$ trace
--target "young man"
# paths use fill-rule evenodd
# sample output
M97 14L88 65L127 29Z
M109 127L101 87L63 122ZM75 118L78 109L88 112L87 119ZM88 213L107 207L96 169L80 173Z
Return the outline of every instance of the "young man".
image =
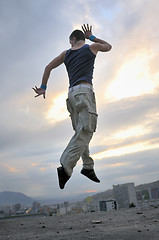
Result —
M96 131L97 117L95 95L94 95L92 83L94 64L95 59L98 51L102 52L106 52L111 50L111 45L105 41L98 38L92 35L92 26L86 25L84 24L82 27L83 32L79 30L76 30L72 32L69 38L71 46L70 49L63 52L46 66L42 79L42 83L40 88L36 87L32 89L38 94L34 97L37 97L41 95L45 98L47 82L49 78L51 70L57 67L63 63L65 64L68 73L69 81L69 90L67 102L67 108L70 113L73 128L75 131L75 133L68 145L64 151L60 159L61 167L57 168L59 183L60 188L63 189L66 183L72 175L73 169L80 157L82 157L83 163L83 167L81 173L93 181L100 182L96 175L94 171L94 163L93 159L89 155L89 144L94 132ZM85 44L85 38L95 43L89 45Z

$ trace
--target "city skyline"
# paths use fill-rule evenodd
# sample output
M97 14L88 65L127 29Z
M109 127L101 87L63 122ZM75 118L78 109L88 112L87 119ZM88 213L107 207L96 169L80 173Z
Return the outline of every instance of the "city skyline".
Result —
M55 198L49 199L42 196L38 198L32 198L23 193L17 192L12 192L8 191L0 192L0 206L8 206L18 204L20 204L24 206L29 206L34 202L38 202L44 205L60 204L65 202L69 202L73 204L75 203L90 202L88 201L96 202L108 200L109 201L117 201L119 207L121 207L120 204L122 198L123 203L125 202L124 208L130 207L129 206L129 204L133 202L137 208L137 204L149 205L153 202L158 202L159 200L159 180L156 180L158 181L147 183L143 183L139 185L135 186L134 183L125 183L114 185L111 188L101 192L94 192L71 196L64 198L59 198L61 199ZM128 197L130 194L129 203L127 206ZM133 200L134 198L134 194L136 195L135 200ZM120 198L118 198L118 195L120 195ZM139 203L135 203L136 201Z
M158 15L159 5L157 0L125 1L111 1L77 0L73 2L69 0L53 1L49 0L27 1L8 0L0 1L1 51L1 86L0 105L1 109L0 164L0 192L5 191L22 192L32 197L44 196L51 197L55 196L60 197L79 194L85 192L101 192L113 185L129 182L133 182L137 185L144 183L157 181L159 173L159 112L158 108L159 102L158 39L159 35L158 24ZM66 107L65 101L67 97L68 79L64 65L53 71L49 80L46 99L34 98L32 87L40 85L43 72L45 67L50 61L64 50L70 48L68 36L76 28L80 29L83 23L88 23L93 26L93 34L109 42L113 48L109 53L101 53L97 56L93 81L97 102L97 109L99 114L97 131L94 136L90 146L91 154L95 161L95 169L101 181L99 185L92 182L81 175L82 161L79 161L70 180L63 191L59 190L56 169L59 165L59 160L62 153L73 133L69 116ZM68 4L70 9L66 11Z

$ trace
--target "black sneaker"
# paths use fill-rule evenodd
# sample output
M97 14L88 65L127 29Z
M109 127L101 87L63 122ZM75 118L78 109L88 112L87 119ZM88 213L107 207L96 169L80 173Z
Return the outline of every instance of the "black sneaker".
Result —
M81 171L81 175L82 174L87 177L91 180L95 182L99 183L100 181L97 177L93 169L84 169L84 167Z
M64 189L64 187L66 183L69 179L70 178L66 173L63 167L58 167L57 170L59 183L59 187L62 189Z

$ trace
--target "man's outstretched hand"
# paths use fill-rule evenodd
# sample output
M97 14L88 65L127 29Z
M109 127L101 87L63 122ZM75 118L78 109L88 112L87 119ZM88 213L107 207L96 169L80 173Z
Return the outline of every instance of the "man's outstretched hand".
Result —
M37 97L41 95L43 95L44 100L45 98L45 91L47 91L41 88L37 88L37 86L34 87L36 88L32 88L35 92L37 95L34 97Z
M85 35L86 39L90 39L89 38L92 34L92 26L89 27L89 24L85 25L86 24L83 24L82 29Z

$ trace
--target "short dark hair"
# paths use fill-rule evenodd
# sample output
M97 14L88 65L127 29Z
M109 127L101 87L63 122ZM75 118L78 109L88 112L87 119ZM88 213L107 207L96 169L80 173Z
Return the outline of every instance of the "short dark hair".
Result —
M80 30L74 30L71 34L69 38L70 40L74 39L72 38L75 37L77 41L82 40L86 41L85 40L85 36L84 33Z

